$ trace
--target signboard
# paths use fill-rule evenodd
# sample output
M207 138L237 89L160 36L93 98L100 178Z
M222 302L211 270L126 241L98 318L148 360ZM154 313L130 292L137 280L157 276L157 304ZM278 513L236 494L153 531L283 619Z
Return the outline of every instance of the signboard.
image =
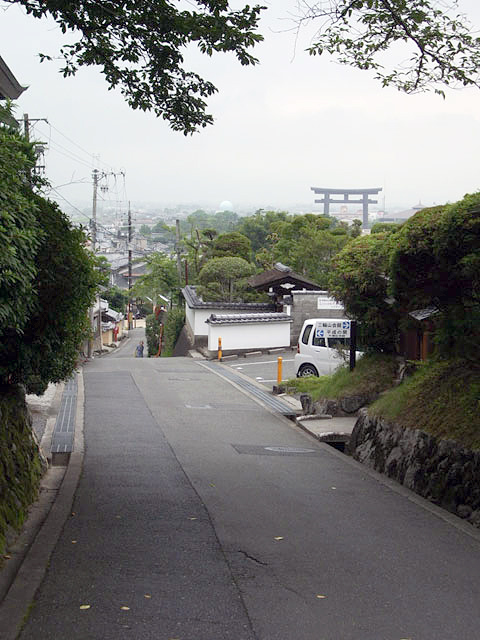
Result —
M337 320L333 319L331 320L323 320L316 323L315 330L315 336L318 338L325 338L335 337L350 338L351 334L351 321L347 320Z
M331 297L325 294L317 296L317 309L336 309L343 310L343 305Z

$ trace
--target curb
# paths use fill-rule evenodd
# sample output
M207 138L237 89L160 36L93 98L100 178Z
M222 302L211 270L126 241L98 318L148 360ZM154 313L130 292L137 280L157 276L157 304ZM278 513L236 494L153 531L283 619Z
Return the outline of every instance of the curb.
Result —
M20 632L31 604L44 578L49 561L65 523L71 512L74 497L82 471L84 452L84 387L82 370L77 373L78 386L75 425L74 447L67 467L50 467L44 477L42 484L46 490L46 496L41 498L34 504L15 547L26 551L20 551L13 570L18 567L4 598L0 605L0 627L2 640L15 640Z

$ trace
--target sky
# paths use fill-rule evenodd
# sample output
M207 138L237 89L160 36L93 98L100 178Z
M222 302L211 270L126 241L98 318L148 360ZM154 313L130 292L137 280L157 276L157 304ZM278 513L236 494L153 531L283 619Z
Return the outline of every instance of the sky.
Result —
M103 204L140 209L146 202L166 206L190 204L217 209L224 200L232 202L234 210L278 209L320 211L310 187L355 188L380 187L379 207L387 209L452 202L480 189L479 153L480 129L480 89L449 90L445 100L432 92L408 96L392 88L384 88L368 73L337 64L328 57L311 57L305 52L312 34L305 30L296 40L292 18L296 0L271 0L260 26L266 40L253 51L261 63L255 67L242 67L231 54L218 54L212 58L191 54L196 69L217 86L219 92L208 101L216 124L190 137L170 130L165 120L129 108L118 91L109 91L101 73L93 68L83 69L73 78L62 78L59 61L39 63L38 52L56 55L65 38L53 21L27 17L19 6L0 3L0 54L21 84L29 87L16 102L16 117L28 112L30 119L48 119L33 124L33 138L47 142L46 175L53 187L51 196L65 206L88 207L92 197L92 170L96 167L112 175L104 179L100 199ZM480 27L479 0L462 0L460 5L475 26Z

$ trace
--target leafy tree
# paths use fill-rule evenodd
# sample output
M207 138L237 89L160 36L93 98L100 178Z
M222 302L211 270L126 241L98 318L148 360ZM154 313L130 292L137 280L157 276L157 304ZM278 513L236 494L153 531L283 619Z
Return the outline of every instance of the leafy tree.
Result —
M111 266L109 262L105 256L100 255L96 255L94 258L95 266L99 274L99 283L103 286L107 287L109 283L109 278L111 271Z
M204 55L212 56L216 52L233 52L242 65L254 65L257 61L248 50L264 38L256 31L262 7L248 5L237 11L231 10L227 0L194 0L183 10L172 0L127 0L109 1L85 0L81 3L71 0L4 0L10 3L19 2L35 17L52 16L64 33L71 32L79 36L75 43L63 45L60 52L65 64L61 70L64 76L75 75L81 66L99 66L110 88L119 87L131 108L151 111L168 121L172 129L190 134L213 122L212 116L206 113L205 99L216 92L215 85L201 78L197 73L185 69L184 50L191 44L196 45ZM42 59L51 59L42 53Z
M229 211L210 213L200 209L194 212L187 217L185 221L181 221L180 228L184 234L193 233L197 230L202 231L209 229L215 230L217 234L233 231L238 223L239 217L236 213Z
M151 229L152 233L162 233L168 230L168 231L173 233L174 235L175 231L174 228L167 225L162 221L158 221Z
M110 308L118 312L124 313L125 309L128 302L128 291L123 290L116 286L114 286L107 289L106 291L102 293L102 297L108 301Z
M386 302L387 294L389 260L391 245L388 234L374 234L376 235L361 236L350 241L333 259L333 269L329 278L328 288L335 298L343 303L346 313L360 322L360 336L364 350L375 351L394 352L398 331L399 317L396 309Z
M135 297L144 298L149 297L156 301L160 294L170 298L177 290L180 284L178 280L176 261L160 252L156 252L147 257L148 273L140 277L132 289L132 295Z
M480 193L465 196L462 200L451 205L421 210L407 221L395 236L397 243L391 259L391 291L402 308L409 311L434 305L442 312L437 318L439 355L444 357L459 356L476 360L480 341Z
M153 357L158 353L161 327L159 319L154 313L147 315L146 320L145 332L146 336L147 348L148 357Z
M299 26L314 21L321 25L308 52L312 55L331 54L341 63L350 65L363 70L373 70L377 79L385 86L392 85L405 92L412 93L433 88L435 92L444 95L443 86L480 86L478 70L480 66L480 40L466 17L454 13L458 6L457 0L416 0L412 2L400 0L321 0L314 2L302 0L300 4L301 12L298 21ZM391 49L401 55L401 62L386 69L384 52Z
M220 211L215 213L213 227L220 233L224 233L235 230L236 225L238 224L239 218L238 214L232 211L226 210L228 211Z
M176 231L175 227L169 227L166 223L162 222L158 222L153 226L151 230L152 234L155 234L155 237L151 237L151 242L160 242L165 244L172 245L175 243L176 235Z
M62 213L56 204L36 195L32 195L36 211L36 225L43 231L34 257L36 274L33 284L33 301L21 333L10 327L4 326L0 336L0 383L24 383L29 393L42 393L50 382L57 382L67 379L75 369L80 345L89 334L87 311L93 300L99 281L99 273L95 267L95 258L85 249L86 235L82 229L74 228L66 215ZM17 299L18 292L13 292L13 296Z
M430 306L436 304L437 272L437 266L434 251L434 230L444 215L445 205L422 209L405 222L399 232L395 234L396 240L396 246L391 258L390 273L392 277L390 291L401 308L405 310L413 310Z
M255 254L268 245L268 237L272 232L272 226L274 222L283 221L287 219L288 213L286 212L264 211L260 209L253 216L249 216L241 219L236 228L236 230L250 239L253 253Z
M34 292L33 285L36 274L35 256L43 234L41 226L37 222L37 206L27 179L35 164L33 148L16 130L0 126L0 327L9 327L10 331L21 331L25 325L34 301Z
M275 260L290 266L293 270L312 279L322 287L326 286L328 275L330 271L332 258L349 240L347 229L339 226L332 228L333 222L332 218L310 214L290 216L284 221L272 224L277 236L272 248L272 254Z
M139 233L144 236L150 236L152 233L152 229L149 225L145 224L142 224L139 230Z
M400 229L402 225L401 223L381 222L375 222L371 228L371 234L380 233L395 233Z
M246 278L253 273L253 266L241 257L218 257L210 259L201 270L198 279L202 287L199 292L206 297L212 300L223 301L236 301L240 296L241 291L246 285Z
M212 249L214 241L217 235L217 231L213 228L209 228L201 230L192 228L190 238L184 237L183 242L187 252L185 258L188 265L189 275L189 281L195 281L203 265L212 257Z
M249 262L251 257L251 242L247 237L235 230L234 232L226 233L220 235L213 241L212 250L212 256L215 257L238 256Z
M167 357L172 355L176 344L182 330L185 324L185 312L183 308L179 307L173 307L166 315L163 337L163 342L162 355L167 356Z
M360 220L357 219L353 220L352 225L350 229L350 236L353 238L358 237L361 235L362 231L362 221Z

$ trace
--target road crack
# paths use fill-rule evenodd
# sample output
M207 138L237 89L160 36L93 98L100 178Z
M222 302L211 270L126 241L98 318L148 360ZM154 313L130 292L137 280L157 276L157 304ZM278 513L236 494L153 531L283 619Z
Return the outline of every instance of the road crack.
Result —
M245 551L241 550L238 550L238 552L242 554L247 558L252 561L260 565L264 566L268 566L268 563L266 563L256 558Z

